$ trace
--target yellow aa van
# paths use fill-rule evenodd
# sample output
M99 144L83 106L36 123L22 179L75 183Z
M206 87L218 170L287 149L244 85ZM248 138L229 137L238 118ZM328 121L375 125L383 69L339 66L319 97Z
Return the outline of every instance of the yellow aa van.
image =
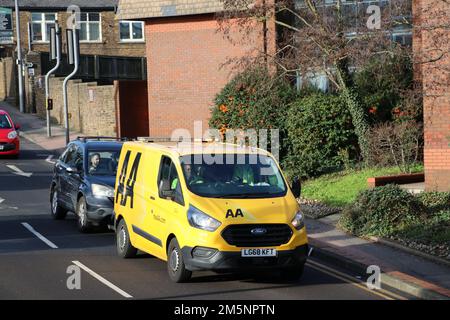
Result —
M175 283L189 280L193 271L204 270L239 272L265 269L279 271L282 276L293 280L301 277L307 256L307 236L301 211L296 199L300 192L300 183L296 179L290 188L275 159L269 152L256 148L218 143L187 143L161 144L145 141L132 141L123 144L116 177L114 208L117 252L120 257L127 258L134 256L138 249L166 261L169 276Z

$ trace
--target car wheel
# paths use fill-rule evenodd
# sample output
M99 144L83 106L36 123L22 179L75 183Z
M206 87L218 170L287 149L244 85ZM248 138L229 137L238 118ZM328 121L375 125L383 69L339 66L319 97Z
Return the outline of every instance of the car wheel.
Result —
M174 237L170 242L168 252L168 258L167 265L169 276L172 281L179 283L188 281L192 277L192 272L186 269L178 242Z
M51 200L52 198L51 205L51 213L52 217L56 220L60 220L65 218L67 214L67 210L63 209L59 203L58 196L58 192L55 186L52 191L52 195Z
M281 270L281 277L283 280L292 281L298 281L302 277L304 269L304 264L301 265L284 269Z
M93 228L88 220L86 202L84 197L81 197L78 202L77 205L76 213L78 218L78 228L80 232L84 233L88 232Z
M120 257L125 259L134 257L137 253L137 249L131 244L129 233L124 219L122 219L119 223L116 230L116 242L117 252Z

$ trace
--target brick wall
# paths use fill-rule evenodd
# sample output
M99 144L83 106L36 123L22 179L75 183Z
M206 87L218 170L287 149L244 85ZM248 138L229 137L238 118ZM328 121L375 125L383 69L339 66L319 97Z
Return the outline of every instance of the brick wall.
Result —
M193 134L193 121L202 121L204 130L208 129L208 121L214 97L232 77L233 73L231 66L222 66L230 58L237 58L254 53L254 49L263 50L262 31L262 24L255 25L255 33L247 42L234 45L224 38L223 34L217 31L218 26L213 15L190 16L152 19L146 21L146 41L147 45L149 128L150 136L170 137L173 130L177 128L186 128ZM274 46L269 46L271 51Z
M114 97L116 88L112 85L98 86L96 82L90 83L83 83L79 80L70 80L68 87L69 123L71 130L78 131L86 135L116 136L117 129L116 124L115 100ZM62 86L64 78L59 78L51 77L49 86L50 90L50 95L53 100L53 109L51 112L51 123L64 125L63 95ZM46 118L45 101L45 91L44 86L36 85L36 96L37 114L42 118ZM43 77L38 77L37 82L43 84Z
M414 0L414 14L416 29L413 46L417 62L421 62L415 69L422 82L422 88L424 95L424 122L425 128L424 136L425 140L424 157L426 190L450 191L450 71L450 28L447 23L450 19L450 4L440 0Z

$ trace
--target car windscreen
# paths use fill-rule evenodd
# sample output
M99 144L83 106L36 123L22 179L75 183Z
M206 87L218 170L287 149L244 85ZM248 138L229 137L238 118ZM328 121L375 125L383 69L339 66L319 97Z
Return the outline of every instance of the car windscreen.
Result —
M12 125L7 115L5 114L0 114L0 129L11 129L12 127Z
M222 198L255 198L278 197L284 196L287 191L286 184L274 160L270 157L265 155L235 154L226 154L204 155L196 154L194 155L187 155L180 158L183 173L188 189L194 194L205 197Z
M87 166L88 170L87 171L89 175L115 176L117 172L117 168L120 155L120 149L116 150L107 150L109 151L101 150L89 150L87 160L88 161Z

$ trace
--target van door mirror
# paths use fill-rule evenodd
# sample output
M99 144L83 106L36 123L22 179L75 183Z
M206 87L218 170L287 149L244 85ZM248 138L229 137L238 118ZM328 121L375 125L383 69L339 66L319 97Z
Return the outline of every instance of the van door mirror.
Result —
M169 181L165 180L161 180L160 185L160 195L162 198L166 198L173 199L175 196L175 191L171 189L171 187Z
M175 191L173 190L162 190L161 193L162 197L165 198L174 199L175 197Z
M294 177L292 181L291 188L291 190L295 198L299 198L301 194L301 181L299 177Z

